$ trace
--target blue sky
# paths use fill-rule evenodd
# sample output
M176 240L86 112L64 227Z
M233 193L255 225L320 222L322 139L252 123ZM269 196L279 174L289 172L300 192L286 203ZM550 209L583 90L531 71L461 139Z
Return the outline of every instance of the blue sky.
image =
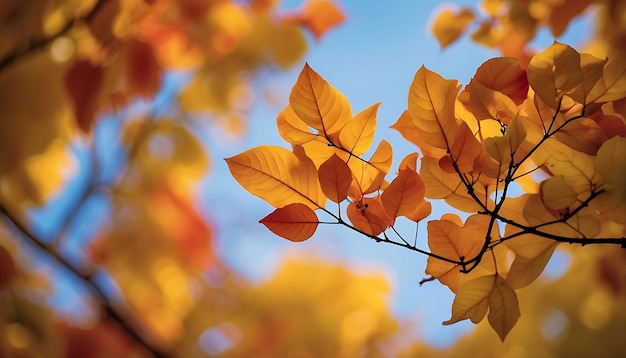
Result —
M388 277L392 285L391 310L398 317L416 322L414 334L430 344L438 346L449 344L474 325L466 322L444 327L440 323L449 318L453 296L446 287L434 282L419 287L418 283L423 277L427 257L399 248L377 243L338 227L320 227L314 237L305 243L292 244L270 233L257 221L274 209L247 193L230 178L225 163L217 158L229 157L254 146L268 144L287 146L279 137L275 124L276 115L287 102L289 92L302 65L287 73L265 76L262 83L278 94L282 101L277 107L258 102L250 116L248 133L236 142L217 136L210 138L210 149L215 160L202 199L220 229L219 250L231 265L250 278L261 280L269 277L285 255L318 255L329 262L346 264L361 272L383 273ZM377 102L382 102L378 114L377 142L384 138L394 147L394 168L405 155L417 150L396 132L388 128L407 107L408 87L421 64L447 78L457 79L465 85L480 64L499 53L472 43L465 39L442 51L429 32L432 13L443 4L436 1L353 1L340 3L347 15L347 22L327 34L320 42L311 41L310 50L305 59L311 66L350 100L355 113ZM572 45L579 44L584 38L589 18L577 23L559 40ZM545 47L555 39L545 30L539 33L536 47ZM434 213L427 219L438 219L448 208L444 205L434 202ZM555 274L560 266L567 258L557 255L551 269ZM424 221L419 228L419 241L425 242L426 225ZM408 237L412 237L415 226L401 228ZM283 5L287 8L297 7L301 1L288 1ZM456 1L455 4L475 6L473 1ZM260 89L257 97L262 97Z
M204 183L199 201L218 229L218 250L223 259L246 277L259 281L269 278L286 256L314 256L332 263L349 265L357 272L383 274L389 279L392 290L390 299L391 309L396 317L416 323L413 334L429 344L443 347L474 326L466 322L444 327L440 323L449 318L453 297L447 288L435 282L419 287L418 283L425 275L426 257L400 248L374 242L338 226L320 227L313 238L303 243L293 244L274 235L257 222L274 209L248 193L235 182L222 158L229 157L255 146L267 144L288 146L279 138L274 119L287 101L290 90L303 64L286 73L268 72L263 74L255 95L261 100L265 91L271 91L280 103L272 105L258 100L248 120L248 130L242 138L235 139L216 132L203 134L212 159L212 169ZM355 113L377 102L382 102L378 114L377 142L384 138L394 147L394 170L405 155L417 150L396 132L388 128L407 107L407 93L415 72L423 65L447 78L457 79L463 84L467 83L480 64L498 53L464 40L443 51L428 31L433 11L442 5L437 1L379 1L353 0L340 3L347 15L347 22L330 32L319 42L311 39L306 61L350 100ZM40 223L34 232L45 238L57 230L58 224L65 214L65 207L73 202L86 178L78 178L73 189L67 191L67 195L34 217ZM76 298L77 283L65 273L58 273L59 292L50 302L64 312L76 315L81 301ZM581 43L589 29L588 18L574 24L560 41L573 45ZM106 152L106 142L115 136L116 127L110 125L99 128L101 155L111 158L117 154ZM160 113L177 86L169 81L160 97L149 107L148 111ZM81 215L102 216L106 210L105 201L95 197ZM93 228L91 220L75 220L74 237L86 237ZM553 276L559 273L568 257L556 254L548 270ZM433 202L434 213L427 219L437 219L448 210L444 204ZM541 31L537 47L545 47L554 40L547 31ZM419 225L419 242L425 243L426 223ZM406 237L413 237L415 226L400 227ZM300 6L301 0L289 0L283 4L286 9ZM455 3L475 5L473 1L456 1ZM180 77L168 77L173 82Z

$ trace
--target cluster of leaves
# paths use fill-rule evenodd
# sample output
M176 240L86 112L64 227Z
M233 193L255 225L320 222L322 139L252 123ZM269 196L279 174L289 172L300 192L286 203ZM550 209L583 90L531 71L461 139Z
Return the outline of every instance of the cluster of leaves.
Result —
M424 67L418 70L409 90L408 108L392 127L417 146L423 155L418 169L416 152L401 160L396 176L389 182L384 180L392 165L392 147L383 139L368 160L363 156L373 142L378 103L353 116L348 100L306 64L289 96L289 105L278 115L277 126L282 138L292 145L292 151L276 146L261 146L226 159L233 177L247 190L270 203L276 210L261 220L273 232L291 241L302 241L311 237L320 223L344 225L377 241L394 244L428 255L427 274L450 288L456 295L448 325L467 318L477 324L489 311L488 322L503 340L520 316L516 290L527 286L539 276L559 243L597 244L602 243L626 245L626 198L623 181L626 170L626 126L624 108L626 100L626 60L623 55L607 60L580 53L567 45L556 43L531 59L527 70L522 69L517 59L508 57L490 59L480 66L470 83L461 90L457 81L445 79ZM424 198L443 199L450 207L466 214L466 221L451 213L427 223L429 252L408 241L394 227L399 216L418 222L430 214L431 206ZM331 221L320 221L315 210L329 216ZM328 200L337 204L327 207Z
M542 0L527 1L523 0L483 0L479 9L466 6L459 9L451 6L445 6L436 14L431 31L443 49L458 40L466 30L471 29L470 38L475 42L490 48L496 48L504 55L518 58L525 67L535 51L527 46L536 36L540 29L547 28L555 39L564 34L573 20L590 11L596 11L597 21L596 33L588 49L595 54L618 54L625 51L624 40L626 29L619 15L626 11L626 1L621 0L617 1L565 0L560 1Z

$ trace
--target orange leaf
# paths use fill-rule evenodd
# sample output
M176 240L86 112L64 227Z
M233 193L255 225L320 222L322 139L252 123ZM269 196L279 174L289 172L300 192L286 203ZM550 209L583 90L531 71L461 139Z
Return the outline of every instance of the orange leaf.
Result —
M301 242L307 240L314 234L319 222L317 216L313 210L304 204L298 203L294 203L275 210L259 221L267 227L267 228L277 235L294 242Z
M289 95L289 103L297 115L309 126L320 131L327 139L332 134L338 132L352 117L352 112L350 104L346 97L318 74L306 63Z
M364 198L361 200L351 202L346 211L348 217L353 226L359 230L369 235L376 236L382 233L389 225L389 218L386 216L385 211L379 196L372 198Z
M482 145L475 137L465 122L462 122L457 133L457 135L451 149L450 153L461 173L467 173L474 170L474 163L481 153L483 149Z
M355 184L359 187L353 189L359 191L363 194L371 193L380 189L383 183L385 175L389 172L392 162L393 154L393 150L390 144L386 141L382 139L369 161L366 162L352 157L348 162L350 168L355 179ZM356 199L360 198L358 195Z
M411 119L423 140L430 145L446 150L450 148L455 137L458 126L455 117L455 102L458 92L458 82L455 80L446 80L436 73L429 70L422 66L416 74L410 88L408 102L408 108Z
M341 146L349 151L354 155L360 156L370 149L374 138L376 126L376 116L380 103L376 103L355 115L353 119L348 122L339 133L339 138Z
M470 98L471 111L478 120L491 119L495 119L507 125L518 112L517 105L509 97L498 91L489 88L476 81L471 81L468 87Z
M467 27L475 18L473 11L469 8L463 8L458 11L448 8L446 8L438 14L432 28L432 33L439 43L442 49L446 47L455 41L460 37Z
M418 147L423 155L426 156L439 158L446 154L446 150L435 147L425 142L420 135L420 133L411 119L409 111L405 110L394 124L389 127L396 130L397 130L404 138Z
M402 169L397 176L384 191L381 198L385 211L389 217L393 219L399 216L407 216L411 215L424 199L424 195L425 191L424 184L418 173L408 169Z
M417 152L416 152L408 154L405 158L404 157L399 165L399 170L405 169L409 169L413 171L417 171L416 167L416 163L419 156Z
M103 82L103 70L101 67L92 65L88 60L80 60L73 63L66 75L65 80L66 86L73 104L76 122L81 130L85 133L90 133L98 106L98 101Z
M233 176L241 186L251 193L263 199L273 206L278 208L294 203L302 203L313 209L324 207L326 199L323 195L317 179L317 171L312 161L304 155L303 147L295 146L293 154L284 148L276 146L261 146L246 151L230 158L225 159Z
M309 126L300 119L295 113L290 105L287 105L283 111L277 116L277 125L280 136L288 143L298 145L306 143L315 139L318 135L309 132Z
M506 283L499 275L488 298L489 310L488 320L491 326L501 338L502 342L516 323L520 316L519 303L515 291L510 287Z
M529 85L526 72L520 66L518 58L506 57L499 57L486 60L477 70L472 81L475 81L490 89L498 91L509 97L516 105L520 105L527 97Z
M335 154L334 154L320 166L318 170L318 174L321 188L325 195L332 201L338 203L346 199L352 182L352 174L347 164Z
M307 0L303 8L302 14L296 17L296 20L311 31L315 38L319 40L327 31L339 25L345 20L345 16L333 1L327 0Z

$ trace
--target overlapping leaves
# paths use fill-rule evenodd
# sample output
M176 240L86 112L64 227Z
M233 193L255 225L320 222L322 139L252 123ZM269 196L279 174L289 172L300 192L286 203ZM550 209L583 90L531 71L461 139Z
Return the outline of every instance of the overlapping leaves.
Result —
M394 179L385 182L392 160L392 146L383 139L370 157L365 155L373 143L378 103L353 116L346 98L306 64L293 89L288 107L278 116L278 128L282 137L293 146L293 152L277 147L261 147L250 150L261 157L247 165L263 172L265 180L280 184L280 189L236 168L244 157L251 157L249 151L227 160L234 176L245 188L278 208L262 221L272 231L294 242L310 238L318 223L314 210L331 216L331 222L345 225L378 241L388 242L428 255L427 280L437 279L456 293L449 324L465 319L478 323L486 315L491 326L503 341L518 319L520 314L515 290L527 286L539 277L560 242L624 244L624 237L602 237L601 221L623 229L625 225L626 199L623 183L625 173L626 129L623 101L626 96L626 68L622 57L605 60L579 53L567 45L556 43L533 57L525 70L515 58L494 58L484 63L469 84L461 91L456 81L446 79L422 66L417 72L409 90L408 108L392 126L424 154L417 166L417 152L402 159ZM430 215L431 207L425 198L444 200L452 209L470 214L464 224L458 216L447 214L428 223L428 252L409 242L394 227L397 218L402 217L418 222ZM277 165L287 154L309 160L306 173L286 169L278 170ZM337 204L326 207L326 198Z

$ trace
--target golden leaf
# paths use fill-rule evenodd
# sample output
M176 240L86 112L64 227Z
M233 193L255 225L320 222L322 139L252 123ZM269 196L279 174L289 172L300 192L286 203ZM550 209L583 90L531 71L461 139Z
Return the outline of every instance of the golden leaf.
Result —
M317 178L317 171L310 159L304 155L303 150L300 146L296 146L293 153L284 148L276 146L261 146L246 151L235 156L225 159L233 176L241 186L251 193L263 199L273 206L279 208L294 203L302 203L313 209L324 207L326 199L321 190Z
M455 80L447 80L422 66L417 72L410 87L408 102L408 109L410 113L411 120L417 129L422 139L427 143L439 148L448 150L450 148L455 137L458 126L454 113L456 97L458 93L458 82Z
M326 137L337 132L346 125L352 117L352 113L350 104L343 94L336 89L318 74L306 63L292 89L289 99L289 103L297 115L309 126L320 131Z

